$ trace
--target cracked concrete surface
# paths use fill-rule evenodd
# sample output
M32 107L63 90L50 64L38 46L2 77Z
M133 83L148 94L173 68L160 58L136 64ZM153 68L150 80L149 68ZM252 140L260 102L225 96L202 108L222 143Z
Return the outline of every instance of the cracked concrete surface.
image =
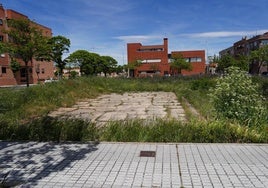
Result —
M89 99L77 102L75 105L69 108L60 108L56 111L50 113L49 115L53 117L61 116L71 118L81 118L93 122L97 124L104 124L110 121L125 120L133 119L152 120L159 118L164 119L177 119L185 122L185 113L175 94L171 92L146 92L134 93L128 92L123 94L118 94L114 93L110 94L102 95L94 99Z

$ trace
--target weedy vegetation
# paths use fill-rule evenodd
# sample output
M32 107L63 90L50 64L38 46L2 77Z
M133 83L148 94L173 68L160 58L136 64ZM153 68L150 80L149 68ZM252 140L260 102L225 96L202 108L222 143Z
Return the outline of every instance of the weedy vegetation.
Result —
M268 121L267 117L268 111L267 92L268 78L250 77L237 69L230 69L227 74L222 77L209 77L205 76L191 77L146 78L138 79L117 78L83 77L38 85L27 88L0 88L0 140L23 140L46 141L113 141L136 142L202 142L209 143L213 142L268 143ZM131 120L110 122L106 126L98 127L94 124L80 119L65 119L48 117L48 113L60 107L69 107L75 104L76 101L88 98L95 98L100 95L111 93L138 92L144 91L163 91L174 92L186 110L187 122L182 122L175 120L166 120L158 119L154 121ZM184 98L198 111L202 118L194 116L185 104Z

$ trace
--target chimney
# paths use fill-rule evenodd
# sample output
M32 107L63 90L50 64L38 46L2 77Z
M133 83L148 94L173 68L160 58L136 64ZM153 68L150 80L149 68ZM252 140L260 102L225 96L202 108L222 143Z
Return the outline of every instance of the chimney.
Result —
M168 53L168 38L164 38L163 41L164 39L164 48Z

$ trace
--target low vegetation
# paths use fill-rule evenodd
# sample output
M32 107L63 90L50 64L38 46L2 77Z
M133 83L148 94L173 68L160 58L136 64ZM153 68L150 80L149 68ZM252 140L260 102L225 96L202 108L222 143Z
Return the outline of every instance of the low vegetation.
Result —
M133 79L117 78L83 77L74 79L63 80L42 85L19 89L15 88L0 89L0 140L25 140L48 141L93 141L97 140L102 141L123 141L156 142L245 142L268 143L268 128L267 119L264 118L254 124L250 124L246 121L241 121L236 118L231 118L218 115L219 111L215 107L210 95L217 87L217 78L210 77L162 78ZM169 121L158 120L144 124L141 120L132 120L126 121L110 122L107 126L100 128L91 123L80 120L51 118L47 116L49 112L63 106L72 106L78 100L86 98L93 98L105 93L122 93L131 91L133 92L154 91L169 91L174 92L183 104L183 97L196 108L203 118L199 118L191 115L191 112L187 110L187 117L188 121L185 123L173 120ZM267 86L268 80L264 78L253 78L253 84L259 83L258 91L264 96L267 96ZM267 114L267 109L268 105L267 100L262 100L263 112Z

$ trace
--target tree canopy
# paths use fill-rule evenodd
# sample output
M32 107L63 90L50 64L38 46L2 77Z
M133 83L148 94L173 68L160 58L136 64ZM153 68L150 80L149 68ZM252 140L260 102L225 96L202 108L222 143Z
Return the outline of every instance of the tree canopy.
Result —
M218 66L217 70L221 72L223 72L226 68L231 67L237 67L242 70L245 71L249 70L248 69L248 58L246 56L240 55L239 56L235 58L232 56L228 54L221 57L222 58L217 59Z
M97 73L97 68L100 61L100 57L99 55L95 53L91 53L86 50L78 50L74 52L67 58L69 62L80 67L80 71L82 75L92 75Z
M59 35L60 36L55 36L49 39L49 43L51 46L51 57L54 62L55 62L56 66L59 70L59 76L62 77L63 71L64 67L65 68L67 61L62 59L63 54L69 52L70 42L71 44L70 40L64 37Z
M108 72L109 73L116 71L117 63L117 61L113 58L109 56L101 56L101 63L99 69L99 70L105 74L105 78Z
M26 73L26 83L28 88L29 86L28 63L31 62L32 64L33 59L42 60L49 59L49 54L48 38L42 35L42 31L36 28L30 20L26 19L10 19L12 20L8 20L8 26L9 28L3 31L9 36L9 40L5 43L4 42L5 47L5 51L10 55L11 59L19 58L20 59L25 63Z
M82 75L95 75L98 73L103 72L105 75L105 77L107 73L110 73L116 71L117 65L117 61L113 58L109 56L100 56L99 54L90 52L86 50L78 50L74 52L67 58L69 62L80 67L80 71Z
M268 45L266 45L262 47L257 50L252 51L250 54L250 60L254 63L256 62L258 65L258 73L260 73L260 70L263 65L263 64L268 62Z
M176 54L172 56L171 64L170 64L172 71L173 69L173 74L177 71L178 74L181 74L181 72L184 68L184 70L190 70L188 71L192 70L192 66L191 63L187 62L183 57L182 54Z

